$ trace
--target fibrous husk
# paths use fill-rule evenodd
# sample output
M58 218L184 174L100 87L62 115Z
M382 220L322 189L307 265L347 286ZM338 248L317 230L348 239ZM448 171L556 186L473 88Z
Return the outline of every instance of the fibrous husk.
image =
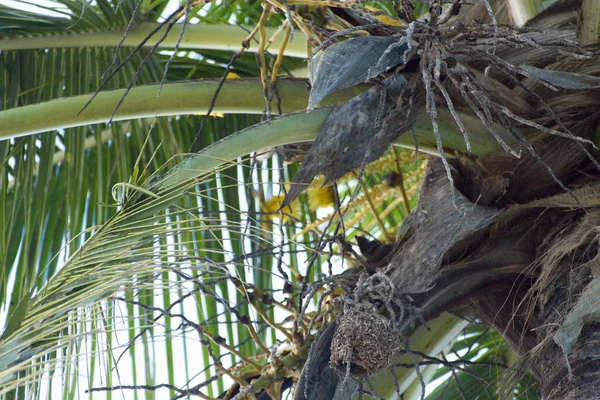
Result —
M377 269L387 265L393 256L394 252L395 243L385 244L377 240L369 240L363 236L357 235L356 238L357 243L362 255L365 256L367 263L366 267L369 274L375 273Z
M523 153L519 162L515 163L514 156L503 154L491 154L483 157L476 163L465 157L459 159L460 167L465 185L465 195L473 201L483 205L494 204L511 204L518 203L525 204L533 199L547 197L557 193L564 193L554 178L568 182L578 173L577 168L586 158L581 143L565 138L557 138L543 145L536 144L537 154L544 161L544 165L534 156L528 152ZM549 173L548 168L552 171L554 176ZM570 194L566 193L566 196L573 198Z
M600 319L600 279L595 278L586 288L573 308L568 314L563 324L554 335L554 340L562 349L567 359L569 352L580 336L584 323L589 322L598 322Z
M400 239L396 246L396 254L388 268L389 274L395 286L400 293L418 293L426 291L430 288L439 271L444 255L455 245L476 232L481 230L490 224L498 214L498 210L494 208L481 206L470 201L459 191L455 192L456 208L450 200L453 194L447 180L446 172L440 158L430 161L422 187L417 208L413 212L404 222L399 233Z

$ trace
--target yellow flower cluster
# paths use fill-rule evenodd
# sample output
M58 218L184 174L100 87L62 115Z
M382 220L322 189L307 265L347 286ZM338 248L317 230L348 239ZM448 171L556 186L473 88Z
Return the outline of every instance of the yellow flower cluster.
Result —
M378 214L380 218L384 218L402 204L401 187L391 187L384 183L371 186L367 189L367 193L363 193L341 209L345 222L349 226L356 226L362 222L366 224L363 229L369 230L373 228L377 221L370 218L372 211L368 200L376 207L382 206L386 201L390 204ZM365 169L365 174L372 174L376 173L383 174L390 171L397 171L397 164L409 166L414 164L414 152L408 151L399 151L397 161L394 153L388 154L368 165ZM307 188L307 195L313 211L319 207L326 207L334 204L333 191L331 187L321 187L323 178L318 178ZM412 199L417 195L427 164L427 160L422 160L414 169L402 173L403 185L408 198ZM319 219L304 227L296 236L301 235L318 227L332 218L336 214L333 212L327 216ZM340 181L348 181L356 178L356 173L352 172L343 177Z
M322 186L324 178L322 176L318 176L308 187L306 192L309 209L313 212L320 208L333 207L335 203L334 192L332 186Z
M284 197L283 195L277 195L266 201L261 201L260 206L263 213L265 219L272 221L275 219L280 219L283 214L283 221L285 222L291 219L294 220L299 220L301 217L301 209L300 204L298 200L294 200L290 205L280 210Z

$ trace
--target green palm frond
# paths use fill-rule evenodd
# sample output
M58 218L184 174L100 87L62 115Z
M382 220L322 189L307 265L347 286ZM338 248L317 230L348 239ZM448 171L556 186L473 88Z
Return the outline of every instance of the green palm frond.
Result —
M54 257L64 242L78 236L80 232L93 225L103 223L114 212L96 205L109 203L106 193L117 182L126 181L149 133L149 142L141 161L147 160L159 148L154 158L154 166L161 165L170 158L187 150L181 127L173 126L173 119L160 119L154 124L161 129L150 129L153 122L149 120L131 121L124 125L116 124L109 128L99 124L78 128L62 129L47 136L25 138L3 143L2 182L5 188L11 189L4 193L6 200L2 203L3 227L3 244L0 256L5 266L0 291L6 294L8 278L14 266L16 270L29 272L18 280L13 295L13 302L34 285L40 285L53 274L60 257ZM103 75L113 63L113 59L119 62L128 56L131 49L120 48L115 58L114 49L106 48L60 49L4 51L0 54L3 110L56 98L93 92L99 86ZM7 17L18 14L21 24L6 25L3 34L4 40L21 35L34 35L63 34L67 28L77 31L95 30L100 31L126 27L138 1L123 1L118 8L116 3L103 1L94 6L78 1L56 1L65 18L49 17L45 15L3 7L0 14ZM167 57L158 54L149 59L137 75L136 70L146 56L148 50L140 50L108 84L107 88L122 87L136 77L139 84L160 82ZM165 4L161 2L150 7L143 1L135 18L139 20L158 19ZM222 60L208 53L207 59L218 64L204 64L215 70L223 71ZM72 217L50 224L57 209ZM81 193L63 201L52 193ZM96 177L98 184L87 188L87 183L93 184L90 174ZM15 264L20 246L24 250L19 262ZM84 220L79 215L85 209L91 210ZM187 57L188 66L191 60L202 70L202 64ZM33 154L43 155L38 162ZM8 302L7 296L3 294L2 301ZM245 71L250 75L256 68ZM35 22L36 29L28 25ZM70 251L78 247L76 242Z
M445 381L438 382L438 386L428 394L427 399L449 399L478 398L495 399L499 398L534 399L538 398L536 385L531 375L526 373L517 362L518 357L510 347L499 332L473 322L461 335L445 354L445 360L452 360L438 369L432 379L439 379L445 377Z
M13 34L25 34L29 32L54 32L68 28L70 24L68 20L64 18L43 16L1 5L0 6L0 20L2 27L0 31L4 35Z
M90 224L101 224L113 213L109 210L90 214L87 221L77 216L85 209L98 210L97 204L107 204L106 190L118 182L126 180L153 121L131 121L125 125L115 124L110 128L97 124L84 128L60 130L41 140L37 138L17 139L13 145L3 143L2 181L6 188L10 187L2 206L4 237L0 256L6 266L0 285L0 291L6 294L8 278L13 269L31 271L17 281L17 290L13 290L13 302L36 283L41 284L53 274L60 257L53 258L63 241L75 237ZM44 50L25 50L3 51L0 58L3 85L0 90L3 95L2 110L62 97L93 92L99 86L103 75L115 61L119 62L127 58L131 49L121 48L115 57L111 48L93 48L71 49L56 48ZM126 28L138 3L134 1L113 2L101 1L95 6L80 1L55 1L56 8L65 16L61 18L3 7L0 11L2 18L17 18L19 23L3 24L3 44L20 36L50 38L55 35L65 36L65 30L86 35L89 30L100 32ZM137 65L141 65L148 52L141 49L107 85L108 89L122 87L136 77L138 84L160 82L168 56L155 54L136 75ZM178 139L182 136L166 118L158 122L160 134L150 135L147 158L159 147L160 151L154 158L155 165L160 165L173 156L188 150ZM221 75L226 57L223 53L208 52L199 63L196 56L180 58L182 66L192 63L196 66L187 70L185 79L193 78L210 68L216 76ZM67 225L64 221L48 225L50 230L38 231L38 227L56 218L53 214L57 208L58 198L46 195L54 192L89 193L89 197L75 196L60 204L59 209L71 216ZM150 21L158 19L166 2L141 2L135 20ZM239 63L240 73L251 76L257 69L243 59ZM94 173L102 186L86 188L90 173ZM19 247L23 248L28 255L15 264ZM25 199L36 191L36 203L25 205ZM32 155L34 153L44 155L38 164ZM57 166L56 156L64 163ZM61 143L65 148L57 148L55 143ZM121 155L119 148L129 150ZM45 271L37 278L38 273L43 267ZM170 71L179 71L176 64ZM4 294L1 301L9 301ZM216 17L213 22L223 22ZM22 230L23 222L28 228ZM167 77L178 78L176 74Z

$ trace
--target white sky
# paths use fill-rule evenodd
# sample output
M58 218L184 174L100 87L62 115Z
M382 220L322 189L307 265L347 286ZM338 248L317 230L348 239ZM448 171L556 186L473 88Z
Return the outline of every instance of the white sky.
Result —
M61 17L65 14L55 12L41 7L57 8L56 3L46 0L24 1L6 0L2 0L0 3L5 6L18 9L30 11L52 16ZM60 9L67 11L67 7L59 6Z

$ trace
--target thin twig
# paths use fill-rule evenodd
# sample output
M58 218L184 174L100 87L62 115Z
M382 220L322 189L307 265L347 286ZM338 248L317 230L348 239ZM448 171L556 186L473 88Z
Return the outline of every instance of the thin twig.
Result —
M180 7L172 13L166 17L165 21L160 24L151 31L138 45L110 74L106 77L93 94L90 99L86 102L82 108L78 113L79 116L91 103L100 92L108 83L113 76L139 51L140 51L148 40L168 23L171 24L170 20L177 15L183 10L183 7ZM165 39L164 38L159 42L157 44L154 48L161 42Z
M214 108L216 101L221 90L234 63L249 46L249 43L256 34L258 30L258 25L250 33L246 39L242 42L242 46L232 57L227 65L226 65L224 73L216 89L208 109L202 120L199 128L190 147L190 153L194 153L201 149L199 148L202 135L206 122L211 113Z

